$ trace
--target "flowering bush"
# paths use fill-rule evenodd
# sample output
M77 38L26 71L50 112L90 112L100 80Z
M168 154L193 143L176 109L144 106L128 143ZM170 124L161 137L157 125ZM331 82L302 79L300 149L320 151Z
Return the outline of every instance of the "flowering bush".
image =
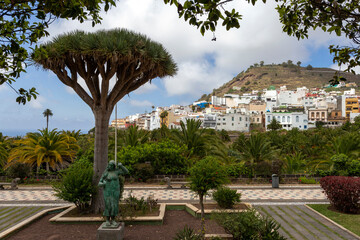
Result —
M333 206L338 210L342 212L349 213L357 213L360 209L360 178L355 177L333 176L328 176L320 179L320 184L328 198L332 206Z

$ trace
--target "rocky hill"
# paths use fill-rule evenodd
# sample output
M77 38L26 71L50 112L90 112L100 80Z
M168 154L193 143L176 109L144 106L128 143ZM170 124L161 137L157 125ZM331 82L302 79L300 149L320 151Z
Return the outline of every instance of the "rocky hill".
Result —
M274 86L277 88L286 84L287 89L295 89L298 87L306 86L308 88L322 87L329 84L329 80L333 78L335 70L328 68L317 68L309 66L303 67L292 64L283 63L278 65L267 65L259 66L261 65L252 66L244 72L239 73L238 75L218 89L214 89L212 93L204 94L199 100L209 100L211 96L215 95L220 97L227 93L236 94L241 94L247 92L251 92L251 90L261 90L270 86ZM349 73L342 72L339 74L347 79L346 83L354 82L360 87L360 75L356 75Z

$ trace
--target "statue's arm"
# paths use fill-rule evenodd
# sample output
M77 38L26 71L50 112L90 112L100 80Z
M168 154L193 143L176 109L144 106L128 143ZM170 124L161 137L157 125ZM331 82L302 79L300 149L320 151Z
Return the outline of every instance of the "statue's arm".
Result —
M118 163L118 167L122 175L124 175L129 174L129 173L128 169L124 166L123 167L122 163Z
M106 184L106 175L108 175L104 172L99 181L98 186L101 187L105 186Z

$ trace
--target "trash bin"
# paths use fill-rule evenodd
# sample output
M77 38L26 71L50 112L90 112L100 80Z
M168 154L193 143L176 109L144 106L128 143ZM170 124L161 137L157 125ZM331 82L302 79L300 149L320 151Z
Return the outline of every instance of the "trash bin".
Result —
M272 188L279 188L279 178L277 174L273 174L272 177Z

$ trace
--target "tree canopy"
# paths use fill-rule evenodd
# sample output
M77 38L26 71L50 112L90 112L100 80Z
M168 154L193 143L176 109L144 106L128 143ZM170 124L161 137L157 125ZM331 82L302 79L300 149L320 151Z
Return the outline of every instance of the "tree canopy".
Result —
M6 0L0 2L0 81L0 85L6 83L11 84L24 72L28 64L28 48L37 43L40 38L49 35L47 29L51 23L60 18L67 19L76 19L82 22L86 20L91 20L93 25L100 23L101 19L99 14L103 7L106 12L110 6L115 6L115 0L102 0L64 1L42 0L44 1L28 0ZM28 90L21 88L17 92L19 96L16 101L24 104L33 97L36 98L37 93L35 87ZM36 45L33 49L37 49Z
M60 18L67 19L76 19L80 21L91 20L93 25L101 21L100 13L102 6L106 12L117 0L75 1L59 1L46 0L42 1L30 0L25 1L15 0L5 0L0 3L0 43L0 85L5 83L10 84L14 82L27 67L28 47L37 43L40 38L49 35L47 29L53 21ZM275 0L279 3L277 7L284 30L288 35L293 35L300 39L308 37L309 30L319 28L327 32L334 32L338 35L343 35L355 43L351 46L330 46L330 52L334 54L333 62L347 65L347 71L354 71L353 68L360 65L360 51L359 46L360 38L360 7L359 0L331 0L327 1L305 0ZM197 27L203 35L207 31L215 32L218 22L228 30L234 28L239 28L242 17L239 9L227 9L226 4L235 0L164 0L164 3L175 6L180 17ZM19 96L16 101L24 104L37 94L35 87L28 90L21 88L17 92ZM333 78L334 83L344 79L337 74ZM258 0L245 0L249 3L255 5ZM33 49L38 50L37 45ZM265 4L266 0L262 0Z

